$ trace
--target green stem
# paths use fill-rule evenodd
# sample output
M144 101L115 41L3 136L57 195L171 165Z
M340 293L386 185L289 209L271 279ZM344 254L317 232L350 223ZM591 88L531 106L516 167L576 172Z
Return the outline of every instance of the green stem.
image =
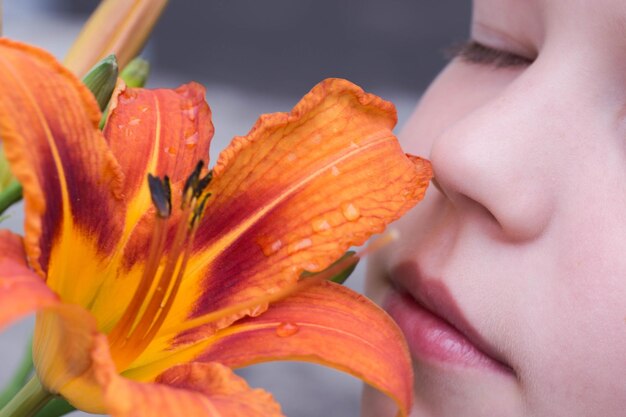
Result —
M36 417L59 417L69 413L77 409L70 404L63 398L57 396L42 408L36 415Z
M36 375L34 375L22 388L5 407L0 410L0 417L34 417L40 409L47 404L50 400L54 398L54 395L44 389Z
M14 180L0 193L0 214L1 214L12 205L22 199L22 187L18 182Z
M6 405L20 390L24 385L33 371L32 353L31 342L29 342L26 350L21 361L20 362L17 369L8 385L0 394L0 409Z

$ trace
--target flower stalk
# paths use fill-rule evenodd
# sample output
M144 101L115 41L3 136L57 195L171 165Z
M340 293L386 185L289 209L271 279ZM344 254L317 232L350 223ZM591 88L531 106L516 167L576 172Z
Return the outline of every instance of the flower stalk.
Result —
M0 417L31 417L36 415L38 411L54 398L54 394L47 391L41 384L36 375L34 375L22 388L5 407L0 410Z
M163 10L167 4L167 0L103 0L86 24L65 58L65 65L77 75L82 76L99 60L110 54L116 55L120 68L124 68L141 50Z
M6 388L0 393L0 408L4 407L20 390L27 381L33 370L32 351L31 346L32 342L29 340L27 347L22 359L18 365L18 367Z
M77 409L67 402L64 398L59 396L55 396L52 400L47 403L36 415L36 417L59 417L74 411Z

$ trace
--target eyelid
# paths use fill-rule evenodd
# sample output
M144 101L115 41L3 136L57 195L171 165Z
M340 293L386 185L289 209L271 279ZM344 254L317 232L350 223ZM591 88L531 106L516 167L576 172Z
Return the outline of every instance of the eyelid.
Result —
M507 68L524 67L530 65L534 60L530 58L519 55L515 53L491 47L471 39L463 43L455 45L448 50L448 56L451 58L458 58L468 63L492 66L496 68Z

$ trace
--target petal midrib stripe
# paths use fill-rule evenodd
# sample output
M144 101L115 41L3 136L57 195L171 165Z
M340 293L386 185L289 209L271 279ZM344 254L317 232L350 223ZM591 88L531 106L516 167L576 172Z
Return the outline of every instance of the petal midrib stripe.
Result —
M280 194L271 198L269 203L260 207L249 215L234 228L226 232L219 239L212 241L203 253L196 256L194 263L189 268L187 273L194 274L200 269L215 259L240 236L275 208L300 190L336 165L357 155L360 153L377 146L389 140L393 135L385 131L384 136L373 139L369 139L369 142L356 148L349 148L349 151L337 158L333 158L320 165L311 168L311 173L294 183Z
M59 151L54 140L54 136L50 130L45 116L37 101L21 76L12 63L0 54L0 59L10 76L15 80L15 84L24 94L32 106L45 134L47 142L51 150L56 169L58 173L62 198L63 212L62 216L63 220L62 230L61 234L63 235L69 232L71 226L71 221L69 212L71 208L67 186L67 181L60 157ZM65 271L65 261L64 261L61 271ZM41 188L41 184L38 178L38 183Z

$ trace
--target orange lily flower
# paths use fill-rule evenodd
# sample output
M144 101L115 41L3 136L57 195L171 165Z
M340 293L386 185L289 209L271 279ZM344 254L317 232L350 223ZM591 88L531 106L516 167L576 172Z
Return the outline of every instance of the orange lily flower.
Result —
M247 136L236 138L220 155L211 174L197 162L207 156L213 129L203 87L193 83L172 90L118 89L103 133L97 128L101 115L93 96L73 74L40 49L0 39L0 134L13 172L23 185L26 217L24 239L8 231L0 231L0 327L37 309L33 353L37 377L46 392L60 394L80 410L117 416L282 416L279 405L265 391L252 389L230 369L265 361L290 359L320 363L353 374L394 398L402 416L411 408L412 374L409 355L401 333L388 316L371 302L341 285L301 278L302 271L322 271L351 246L361 244L373 233L380 232L422 198L432 174L428 161L404 154L391 131L397 121L394 106L344 80L332 79L320 83L289 112L262 116ZM151 177L149 189L146 174L168 175L169 181Z

